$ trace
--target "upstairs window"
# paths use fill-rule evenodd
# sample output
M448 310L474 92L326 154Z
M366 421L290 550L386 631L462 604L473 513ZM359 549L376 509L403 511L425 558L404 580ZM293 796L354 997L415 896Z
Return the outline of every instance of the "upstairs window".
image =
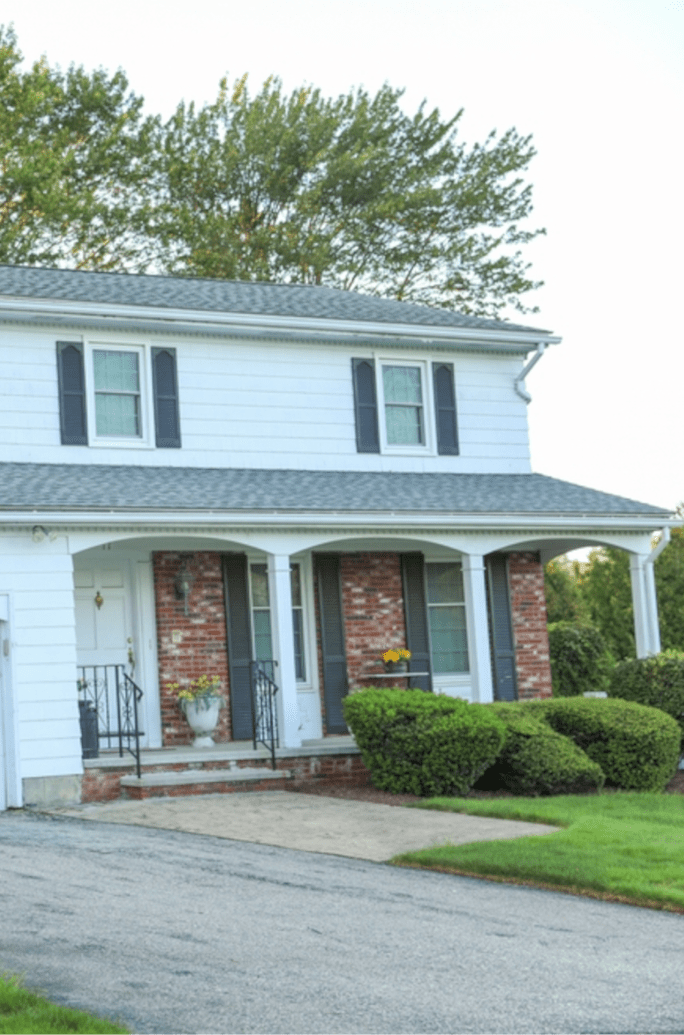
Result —
M140 355L137 351L128 351L92 349L96 433L98 437L142 437Z
M383 453L387 455L454 455L459 454L454 373L453 364L441 362L429 364L423 361L408 362L354 358L352 364L357 453Z
M420 366L405 366L382 364L382 378L384 401L386 439L388 446L425 446L425 424L422 373Z
M113 343L57 342L57 357L61 440L63 445L121 445L166 448L179 448L181 444L176 349L136 345L126 346Z

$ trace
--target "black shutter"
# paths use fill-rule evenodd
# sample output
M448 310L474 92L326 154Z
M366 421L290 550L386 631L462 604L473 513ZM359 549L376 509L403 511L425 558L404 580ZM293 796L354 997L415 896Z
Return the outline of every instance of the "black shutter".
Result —
M321 628L325 712L327 733L348 733L342 710L342 699L348 693L348 688L343 619L339 555L318 555L316 561Z
M57 342L57 360L61 440L62 444L73 445L87 445L86 406L83 344L68 342Z
M374 362L367 359L352 359L356 428L357 451L361 453L380 453L378 426L378 419Z
M515 655L508 584L508 569L506 556L502 554L491 554L485 558L487 577L487 590L490 628L490 638L495 700L508 701L517 701L517 687Z
M232 554L224 556L223 563L227 632L229 677L230 681L230 700L233 740L252 739L253 734L251 696L251 629L247 580L247 559L245 555Z
M412 655L409 664L409 671L431 672L431 661L425 588L423 555L419 553L402 554L401 559L407 646ZM432 677L428 676L411 680L411 685L429 692L432 688Z
M458 444L453 364L445 363L433 363L433 377L438 451L439 455L458 455L459 451Z
M156 441L156 446L162 448L181 448L176 356L176 350L172 348L152 348L152 363Z

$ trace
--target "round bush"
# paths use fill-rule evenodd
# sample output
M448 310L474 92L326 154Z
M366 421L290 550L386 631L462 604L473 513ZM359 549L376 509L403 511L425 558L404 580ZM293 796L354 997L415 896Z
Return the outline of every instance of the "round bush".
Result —
M570 739L554 731L523 704L495 704L490 706L506 724L506 740L498 759L477 784L478 789L486 790L505 789L515 794L531 796L587 793L600 791L606 779L600 765L593 761Z
M623 661L616 665L612 673L608 693L609 697L631 701L660 709L677 721L684 740L684 652L669 650L652 657Z
M602 691L607 689L613 665L613 659L599 630L590 625L578 625L563 621L548 625L550 657L553 697L579 696L588 691Z
M599 764L610 784L621 789L639 791L662 791L676 771L680 746L680 729L675 720L657 709L631 702L614 699L583 699L536 701L535 713L541 715L555 731L571 738L591 759Z
M504 742L505 732L502 722L484 707L448 697L428 695L419 690L369 688L345 698L343 704L345 720L353 733L375 788L396 793L410 793L422 796L466 794L480 776L495 760Z

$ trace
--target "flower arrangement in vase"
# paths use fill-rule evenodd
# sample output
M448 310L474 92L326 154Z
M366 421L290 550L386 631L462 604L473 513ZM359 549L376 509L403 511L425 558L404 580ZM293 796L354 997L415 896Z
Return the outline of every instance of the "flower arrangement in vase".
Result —
M408 672L408 661L411 656L411 652L403 647L386 651L382 656L386 672L391 673Z
M188 687L181 690L178 683L167 684L167 690L176 693L179 706L195 735L193 747L198 748L210 747L215 745L211 735L218 724L220 709L224 703L224 699L219 692L221 677L204 674L189 683Z

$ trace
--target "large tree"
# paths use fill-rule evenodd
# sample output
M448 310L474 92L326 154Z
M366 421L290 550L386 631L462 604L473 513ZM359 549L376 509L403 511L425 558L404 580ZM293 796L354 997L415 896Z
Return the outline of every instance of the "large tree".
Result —
M142 99L129 94L126 76L120 71L110 77L102 69L89 73L74 65L65 72L49 67L44 57L25 70L13 30L0 28L0 262L14 264L66 265L94 269L140 269L150 261L145 255L146 243L140 232L144 224L141 189L146 179L153 120L141 118Z
M529 137L522 137L513 129L468 148L455 138L461 112L446 121L423 104L410 116L400 106L402 91L383 86L374 97L360 89L330 100L317 89L303 88L286 95L278 78L270 78L252 98L244 77L231 87L223 80L217 101L200 109L182 103L166 125L159 125L154 172L154 231L158 245L156 265L167 272L236 279L320 283L484 315L496 315L506 306L527 312L520 298L536 286L518 249L542 231L521 228L531 211L531 188L520 179L535 153Z

